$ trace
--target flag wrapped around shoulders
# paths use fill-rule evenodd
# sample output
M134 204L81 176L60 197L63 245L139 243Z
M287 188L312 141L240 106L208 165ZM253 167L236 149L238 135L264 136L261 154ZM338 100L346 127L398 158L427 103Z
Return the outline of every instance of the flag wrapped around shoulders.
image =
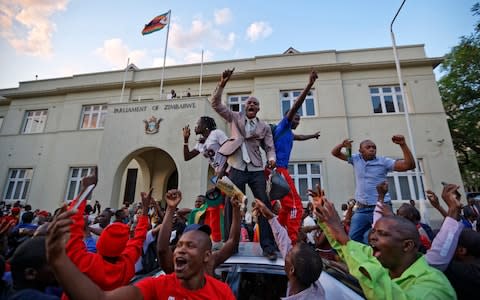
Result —
M144 29L142 31L142 35L144 35L149 34L162 29L169 24L170 15L170 11L156 17L149 22L149 23L145 25Z

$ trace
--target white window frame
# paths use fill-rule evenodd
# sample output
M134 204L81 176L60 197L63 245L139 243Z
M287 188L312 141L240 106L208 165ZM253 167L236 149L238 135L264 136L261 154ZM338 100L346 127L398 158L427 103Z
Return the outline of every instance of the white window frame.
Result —
M245 110L245 106L246 100L251 96L247 94L232 94L227 96L227 105L231 111L242 112ZM239 110L235 110L231 107L234 105L239 105Z
M83 166L81 167L70 167L69 171L67 184L65 197L65 201L69 202L73 200L77 196L80 191L81 185L81 179L86 176L90 175L93 171L95 167L93 166ZM73 195L72 199L69 199L70 191L73 182ZM73 176L74 170L78 170L77 175ZM91 193L87 199L88 200L92 199L91 198ZM82 174L85 169L87 173Z
M104 124L108 109L107 104L94 104L90 105L84 105L82 108L82 112L80 122L80 129L83 130L99 129L104 128ZM93 121L96 124L92 124L93 117L96 114L96 121ZM87 126L85 126L84 118L87 117Z
M303 117L317 117L317 112L316 103L313 91L313 89L308 92L306 97L302 105L298 111L298 114ZM283 103L288 101L289 105L288 109L291 108L298 97L302 92L302 90L284 90L280 92L280 109L281 117L283 117L287 110L284 110ZM306 115L307 109L307 102L312 101L314 113L310 115Z
M415 189L416 183L416 174L415 170L411 170L403 172L398 172L394 171L387 174L387 179L390 184L393 179L393 186L389 185L389 190L394 189L395 193L394 197L392 197L392 193L390 193L392 200L418 200L418 190ZM407 199L402 193L400 178L407 178L408 188L409 193L412 197ZM424 182L425 178L423 170L423 161L420 159L418 159L419 169L419 173L421 185L421 191L424 191Z
M402 98L401 90L399 85L384 85L380 86L369 86L370 100L371 100L372 108L374 114L397 114L404 113L405 107ZM388 112L385 101L385 97L392 97L394 108L394 112ZM381 112L375 112L375 108L373 105L373 97L379 97L381 106ZM385 88L390 88L391 92L384 91ZM372 89L378 89L378 92L373 92Z
M45 127L47 119L48 111L47 109L41 109L37 110L28 110L26 111L22 128L22 134L29 134L40 133L44 132Z
M308 195L306 191L301 191L299 188L299 183L300 179L307 179L307 189L314 189L313 183L312 179L319 179L320 183L320 186L323 186L323 174L322 161L301 161L297 162L289 162L289 172L292 179L293 180L298 193L302 199L302 194L303 195ZM298 166L305 163L306 167L306 174L299 174ZM312 174L312 165L316 163L319 167L319 174ZM306 205L307 202L311 200L307 197L305 197L309 200L302 200L302 204Z
M4 191L3 199L7 202L14 202L19 200L25 202L28 197L29 191L31 181L33 177L33 168L13 168L9 170L7 180ZM20 197L15 197L15 193L16 195L18 189L18 196ZM9 188L11 185L11 189Z

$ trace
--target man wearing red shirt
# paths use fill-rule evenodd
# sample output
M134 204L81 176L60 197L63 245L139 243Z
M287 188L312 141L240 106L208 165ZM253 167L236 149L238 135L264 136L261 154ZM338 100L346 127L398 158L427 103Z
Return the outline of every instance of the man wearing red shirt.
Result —
M70 217L75 212L67 211L60 214L50 225L47 237L47 254L48 260L54 271L59 282L67 293L76 299L134 300L165 299L228 299L235 299L233 293L226 284L205 274L205 267L211 256L211 241L209 237L210 228L206 225L200 226L194 230L184 232L181 237L174 252L174 264L175 272L171 274L154 278L147 278L134 285L129 285L107 292L103 291L85 275L80 272L66 255L63 239L68 232L71 221Z

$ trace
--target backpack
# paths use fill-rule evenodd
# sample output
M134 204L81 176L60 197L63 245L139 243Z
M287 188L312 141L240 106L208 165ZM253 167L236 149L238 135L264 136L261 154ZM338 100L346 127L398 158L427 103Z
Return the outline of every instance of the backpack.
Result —
M149 273L159 268L159 263L157 255L156 246L156 239L150 243L147 248L146 252L142 254L142 269L141 273L144 274Z

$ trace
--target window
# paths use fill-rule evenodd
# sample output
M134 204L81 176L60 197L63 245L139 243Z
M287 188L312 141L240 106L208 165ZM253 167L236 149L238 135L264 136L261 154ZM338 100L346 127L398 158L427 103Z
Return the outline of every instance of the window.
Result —
M245 103L247 98L248 100L249 95L230 95L232 96L228 96L228 105L230 109L231 110L237 112L243 112L245 108Z
M90 175L93 171L95 167L73 167L75 168L70 168L69 175L68 186L65 200L68 201L74 200L74 199L78 194L80 191L81 183L81 179L86 176ZM91 198L91 193L87 199L90 200Z
M303 202L309 201L308 196L307 190L315 188L318 183L322 187L322 181L321 162L301 162L297 163L293 163L289 164L288 169L289 173L294 181L296 188Z
M102 128L104 127L105 117L107 113L107 105L95 105L83 106L82 113L82 118L81 129L89 129Z
M391 172L387 174L387 178L389 187L389 192L392 200L419 200L418 197L419 194L418 189L415 170L412 170L404 172ZM422 161L418 160L420 181L421 187L423 193L424 187L424 176L423 172Z
M281 113L283 117L287 111L291 108L297 97L301 94L302 90L296 90L292 91L280 91ZM306 97L304 102L298 111L299 116L316 116L315 109L315 103L312 91L309 91Z
M24 123L22 131L22 133L26 134L33 133L40 133L44 131L46 121L47 117L47 110L35 110L31 111L26 111Z
M10 169L8 174L8 178L5 190L4 201L16 201L18 200L25 201L28 195L29 188L30 184L33 174L33 169L22 168L24 169Z
M3 116L0 116L0 131L1 129L3 124L4 118Z
M384 86L370 87L370 94L374 113L384 114L389 113L397 113L404 112L404 108L403 103L400 86Z

